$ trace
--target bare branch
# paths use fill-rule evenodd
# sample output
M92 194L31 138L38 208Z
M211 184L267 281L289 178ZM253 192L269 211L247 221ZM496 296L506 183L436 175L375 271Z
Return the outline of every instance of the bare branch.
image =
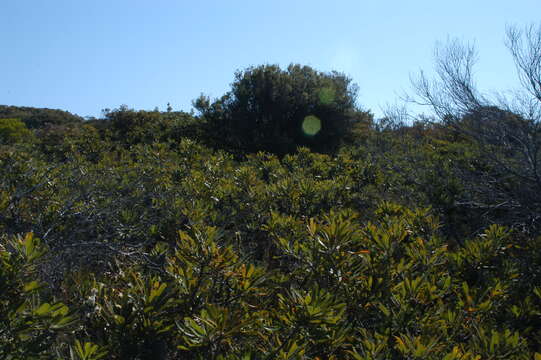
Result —
M458 39L448 40L445 44L437 44L435 51L435 68L436 76L434 80L429 80L422 70L417 78L410 78L417 97L414 102L418 104L430 106L440 119L449 121L456 120L467 113L485 105L487 102L476 89L473 78L473 69L478 55L473 45L461 43Z
M537 100L541 102L541 24L536 27L533 25L529 26L522 30L514 26L508 28L507 31L506 45L510 51L518 71L519 77L525 89Z

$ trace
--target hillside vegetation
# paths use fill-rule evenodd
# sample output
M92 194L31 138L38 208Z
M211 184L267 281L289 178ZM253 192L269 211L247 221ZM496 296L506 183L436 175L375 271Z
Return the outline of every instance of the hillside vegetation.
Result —
M352 359L356 360L411 359L475 360L479 359L541 359L541 198L540 65L526 61L534 46L519 39L541 40L540 33L509 30L510 49L527 80L520 108L489 101L472 87L468 49L452 42L439 59L438 78L431 82L422 76L417 83L420 99L433 107L434 117L419 116L401 123L398 115L377 119L356 104L356 87L341 73L323 73L306 66L292 65L285 69L270 64L238 71L230 91L216 100L203 95L193 102L198 114L172 111L136 111L125 106L105 111L102 118L85 121L67 112L0 106L0 359Z

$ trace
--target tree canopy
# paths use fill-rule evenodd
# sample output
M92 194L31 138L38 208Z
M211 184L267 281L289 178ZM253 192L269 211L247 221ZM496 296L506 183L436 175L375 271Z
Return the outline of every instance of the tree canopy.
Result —
M83 121L82 117L75 115L63 110L43 108L24 107L0 105L0 118L13 118L20 119L29 128L38 128L50 125L61 125L71 123L79 123Z
M31 138L33 134L28 129L23 122L18 119L4 119L0 118L0 143L13 143L21 141L25 139Z
M336 148L344 136L357 121L370 121L371 117L368 113L359 111L356 106L357 88L346 75L336 72L326 73L320 72L308 66L290 65L285 70L276 65L263 65L236 72L230 91L220 98L212 101L208 97L202 96L194 101L194 105L209 123L211 131L224 142L227 147L248 152L265 151L283 155L295 151L298 146L305 146L318 151L330 151Z

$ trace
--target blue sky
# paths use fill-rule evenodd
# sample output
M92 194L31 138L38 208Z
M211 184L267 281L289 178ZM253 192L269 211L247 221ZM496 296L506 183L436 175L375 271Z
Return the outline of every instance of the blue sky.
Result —
M451 36L476 43L480 60L476 69L477 81L482 89L505 89L517 86L514 66L503 43L505 27L510 24L524 25L541 21L541 0L469 0L439 1L429 0L389 1L336 0L332 1L304 0L241 1L123 0L0 0L0 104L56 108L67 110L83 116L98 116L103 108L115 108L122 104L138 109L165 108L169 101L176 110L191 110L191 100L203 93L215 98L226 92L236 70L249 66L268 63L286 66L290 63L308 64L321 71L338 70L350 75L360 88L358 104L381 115L380 108L396 100L398 94L409 89L409 76L420 69L431 70L434 44Z

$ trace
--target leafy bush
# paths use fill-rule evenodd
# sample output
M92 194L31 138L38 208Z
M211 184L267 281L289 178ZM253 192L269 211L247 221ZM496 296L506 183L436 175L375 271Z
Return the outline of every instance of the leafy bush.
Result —
M215 134L215 141L222 144L229 149L246 152L266 151L281 155L294 152L297 146L306 146L319 151L330 151L334 150L356 121L370 121L369 113L360 113L355 106L357 89L345 75L336 72L328 73L319 72L307 66L291 65L284 71L275 65L264 65L237 72L230 91L221 98L212 102L203 95L193 103L209 123L211 132Z
M62 350L63 342L69 339L66 330L72 329L76 319L66 305L51 298L46 291L41 291L44 285L37 280L37 264L47 250L39 240L30 233L23 238L19 237L3 241L0 245L0 358L7 359L52 358L56 350Z
M40 128L49 124L54 125L61 125L71 123L81 123L83 119L78 116L65 111L60 110L43 108L21 107L0 105L0 118L15 118L19 119L30 129Z
M23 141L27 141L32 138L32 132L27 129L24 123L17 119L0 119L0 144L11 144Z

